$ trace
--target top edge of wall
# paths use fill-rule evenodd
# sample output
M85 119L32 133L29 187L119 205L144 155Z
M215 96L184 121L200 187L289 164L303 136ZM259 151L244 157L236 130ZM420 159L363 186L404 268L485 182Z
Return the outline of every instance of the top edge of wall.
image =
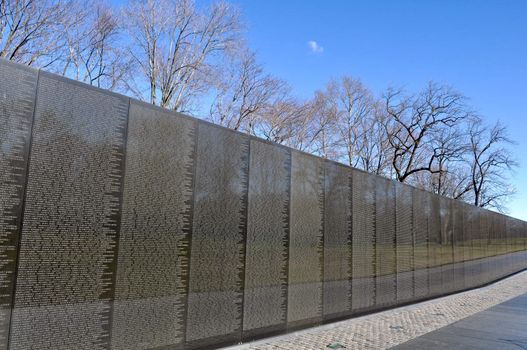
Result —
M45 77L56 80L56 81L60 81L72 84L76 86L84 88L115 97L124 100L131 100L131 98L125 95L91 85L83 82L68 78L64 76L39 69L40 75L41 77Z
M3 64L9 67L20 69L24 70L28 72L32 72L36 73L40 71L40 68L38 68L31 66L26 65L19 63L0 57L0 64Z
M93 90L123 99L127 99L131 103L137 104L145 107L167 113L199 123L222 129L239 135L250 140L256 141L283 148L289 152L301 154L320 160L320 161L346 168L352 171L363 173L383 180L387 180L395 183L399 185L423 192L441 198L445 198L452 201L456 201L462 204L484 211L495 213L516 220L527 223L527 221L522 220L497 211L474 206L474 205L463 201L439 195L406 183L402 183L390 178L379 175L373 173L369 173L361 169L355 168L337 161L320 157L307 152L295 149L291 147L280 144L252 135L251 135L216 124L206 120L191 116L127 96L126 95L101 88L54 73L48 72L42 69L11 61L4 58L0 58L0 63L7 66L32 72L38 72L44 76L54 79L74 84L81 87Z

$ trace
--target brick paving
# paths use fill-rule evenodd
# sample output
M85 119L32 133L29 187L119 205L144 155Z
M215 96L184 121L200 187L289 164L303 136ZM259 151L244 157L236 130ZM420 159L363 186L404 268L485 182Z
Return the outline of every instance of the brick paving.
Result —
M304 330L298 332L261 340L247 344L226 348L230 350L293 350L307 350L339 348L352 349L387 349L422 335L440 328L523 294L527 292L527 270L491 285L485 287L403 307Z

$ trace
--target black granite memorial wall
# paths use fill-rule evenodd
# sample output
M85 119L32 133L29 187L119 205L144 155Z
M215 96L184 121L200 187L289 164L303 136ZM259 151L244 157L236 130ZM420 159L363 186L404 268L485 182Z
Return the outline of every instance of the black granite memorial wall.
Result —
M288 297L288 327L293 327L320 322L322 318L323 290L323 231L324 225L323 221L324 193L324 165L321 159L298 152L292 151L291 180L290 227L289 244Z
M11 316L13 305L13 298L23 206L27 173L28 158L36 92L38 72L2 61L0 65L0 102L0 199L0 349L7 349Z
M324 318L329 319L349 315L352 309L351 304L352 248L351 244L352 236L351 208L352 204L351 193L352 175L350 169L342 165L327 161L325 165L324 216L324 249L323 254L324 258L323 307Z
M439 196L275 144L37 70L0 60L0 349L208 349L293 330L484 285L527 268L527 223L519 220Z
M128 125L124 191L117 269L115 300L112 319L112 349L135 349L140 343L144 347L156 347L184 343L186 298L188 285L191 228L192 222L193 177L195 161L195 139L197 123L187 118L174 119L171 113L142 104L131 102Z
M128 111L128 98L89 88L69 80L41 72L39 76L32 134L22 227L18 250L18 262L9 349L107 348L110 341L111 331L112 301L115 295L115 278L121 216L122 183L124 178L124 158Z
M375 187L376 199L375 234L375 282L376 295L375 304L378 307L386 307L395 304L397 299L397 268L396 215L396 188L395 183L387 179L377 178L377 183Z
M290 150L257 140L251 140L250 168L248 202L247 242L246 247L243 330L250 337L263 333L285 331L287 324L288 261L289 251L288 247L291 175L291 154Z

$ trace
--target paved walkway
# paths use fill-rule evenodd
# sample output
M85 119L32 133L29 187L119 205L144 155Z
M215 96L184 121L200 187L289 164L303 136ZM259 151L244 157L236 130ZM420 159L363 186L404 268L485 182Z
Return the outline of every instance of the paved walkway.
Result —
M287 350L313 350L317 349L324 350L333 348L358 349L384 349L393 347L451 324L502 303L527 293L527 272L523 272L491 285L481 288L408 306L377 313L340 322L312 328L278 337L269 338L227 349L274 350L278 349Z
M442 349L487 349L491 350L498 349L527 349L527 294L520 296L461 320L455 323L426 334L396 347L394 349L399 350Z

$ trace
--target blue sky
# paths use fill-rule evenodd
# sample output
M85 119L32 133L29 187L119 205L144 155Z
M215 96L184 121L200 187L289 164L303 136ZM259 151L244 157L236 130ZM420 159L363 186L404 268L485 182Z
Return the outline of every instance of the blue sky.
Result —
M510 215L527 220L527 87L527 1L487 0L429 0L425 1L395 0L332 1L314 0L295 1L277 0L233 0L240 8L248 27L247 37L250 47L258 52L258 56L269 72L290 82L299 97L308 97L332 78L346 74L361 78L365 84L378 93L390 85L403 86L410 90L420 89L430 80L449 84L470 98L470 102L490 123L499 120L509 127L511 137L518 142L514 150L520 165L513 179L518 192L509 205ZM308 46L308 41L315 41L319 52L315 52Z

